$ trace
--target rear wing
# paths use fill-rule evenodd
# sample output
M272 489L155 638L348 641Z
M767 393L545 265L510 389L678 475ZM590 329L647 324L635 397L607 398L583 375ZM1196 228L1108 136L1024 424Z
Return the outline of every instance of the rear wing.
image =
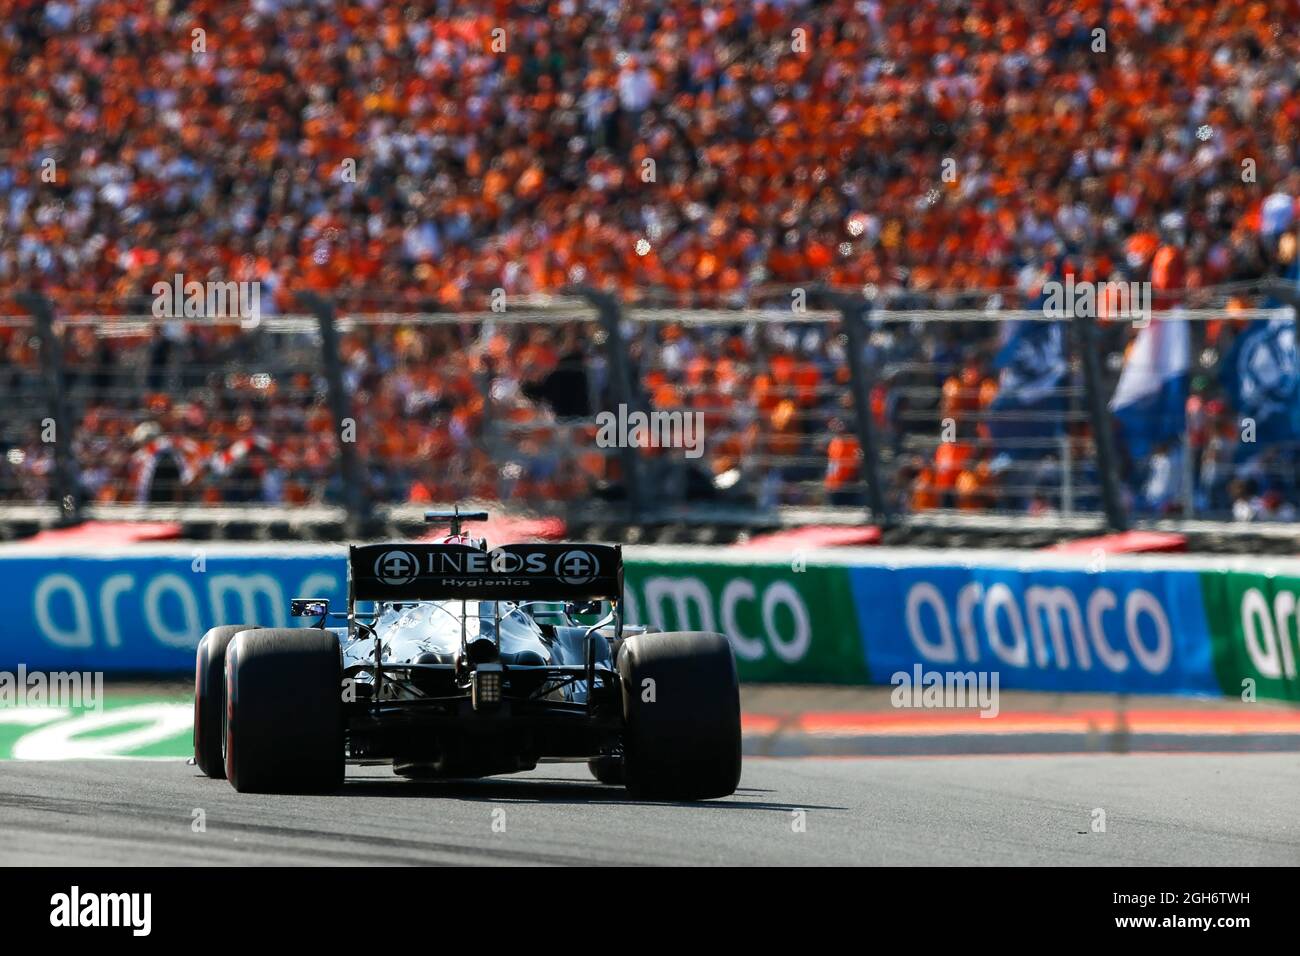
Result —
M621 546L589 544L515 544L484 551L463 544L393 543L349 546L349 594L352 601L404 601L464 599L491 600L622 600L623 568Z

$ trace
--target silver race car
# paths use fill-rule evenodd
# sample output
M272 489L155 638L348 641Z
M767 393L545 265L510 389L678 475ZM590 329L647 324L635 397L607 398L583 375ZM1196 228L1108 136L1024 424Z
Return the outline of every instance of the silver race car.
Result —
M594 544L516 544L493 548L461 531L463 521L487 519L486 513L430 512L426 519L451 526L440 542L373 544L349 547L347 611L333 612L325 599L293 599L291 614L316 620L307 628L216 627L206 633L196 651L194 738L196 764L211 778L227 777L239 792L333 791L343 784L345 764L391 764L399 775L417 778L467 778L532 770L540 760L586 760L599 782L625 785L637 796L695 800L732 794L740 778L741 748L738 684L732 651L723 635L699 632L660 633L623 625L621 609L623 573L620 547Z

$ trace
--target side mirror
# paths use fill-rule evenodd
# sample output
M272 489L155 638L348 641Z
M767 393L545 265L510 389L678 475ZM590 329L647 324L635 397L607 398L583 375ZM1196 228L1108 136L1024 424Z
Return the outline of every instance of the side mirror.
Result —
M314 617L324 617L329 611L329 601L325 599L305 598L296 598L291 600L290 616L295 618Z
M602 606L602 601L573 601L566 603L565 608L566 612L571 616L598 614Z

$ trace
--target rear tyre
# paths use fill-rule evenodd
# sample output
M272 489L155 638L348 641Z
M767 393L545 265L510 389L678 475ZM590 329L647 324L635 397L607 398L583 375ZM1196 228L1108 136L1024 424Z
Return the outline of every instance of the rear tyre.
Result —
M196 650L193 737L195 763L204 774L215 779L224 779L226 775L223 758L222 743L225 696L224 661L227 645L237 632L257 629L256 625L228 625L212 628L203 636Z
M624 741L624 774L626 787L636 796L682 800L704 799L731 795L738 785L741 772L741 740L738 680L731 648L723 635L704 632L675 632L629 636L619 649L618 668L622 681L625 724Z
M226 652L225 768L227 777L239 792L289 793L334 791L343 785L344 765L341 663L338 639L332 632L319 629L284 628L240 631L231 641Z

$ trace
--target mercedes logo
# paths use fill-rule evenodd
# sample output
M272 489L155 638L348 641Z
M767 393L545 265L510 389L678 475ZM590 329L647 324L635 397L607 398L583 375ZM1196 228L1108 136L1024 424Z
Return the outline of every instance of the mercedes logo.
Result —
M599 563L595 556L584 550L570 550L560 555L555 561L555 575L560 581L571 586L578 586L586 584L593 580L599 573Z
M392 550L382 554L375 562L375 575L378 580L389 586L399 586L407 584L417 577L419 568L418 562L415 556L409 552L400 550Z

